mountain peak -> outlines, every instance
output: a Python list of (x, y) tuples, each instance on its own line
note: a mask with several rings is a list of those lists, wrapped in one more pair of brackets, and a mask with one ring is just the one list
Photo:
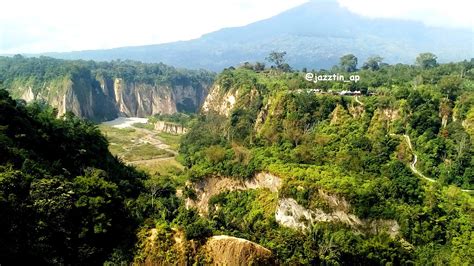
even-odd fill
[(329, 68), (338, 63), (340, 56), (349, 53), (355, 54), (361, 63), (369, 56), (378, 55), (384, 58), (386, 63), (412, 63), (419, 53), (429, 51), (435, 53), (441, 62), (460, 60), (473, 57), (471, 31), (435, 28), (426, 26), (420, 22), (391, 19), (374, 19), (355, 14), (335, 0), (312, 0), (270, 18), (241, 27), (227, 28), (206, 34), (195, 40), (137, 47), (120, 48), (102, 51), (92, 51), (55, 54), (50, 55), (57, 57), (71, 59), (94, 59), (98, 60), (129, 59), (151, 62), (161, 62), (180, 67), (193, 68), (203, 68), (216, 71), (245, 62), (264, 61), (266, 56), (272, 51), (286, 51), (288, 63), (295, 68)]

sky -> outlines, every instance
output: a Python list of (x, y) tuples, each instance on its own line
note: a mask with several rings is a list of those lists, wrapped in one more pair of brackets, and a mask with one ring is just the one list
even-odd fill
[[(0, 18), (0, 54), (58, 52), (95, 49), (103, 49), (126, 46), (154, 44), (197, 38), (206, 33), (226, 27), (241, 26), (276, 15), (281, 12), (304, 3), (309, 0), (176, 0), (169, 1), (159, 0), (68, 0), (4, 0), (1, 5)], [(447, 1), (421, 0), (334, 0), (356, 13), (370, 17), (396, 18), (418, 20), (430, 25), (451, 27), (474, 28), (471, 12), (474, 8), (473, 0), (451, 0)]]

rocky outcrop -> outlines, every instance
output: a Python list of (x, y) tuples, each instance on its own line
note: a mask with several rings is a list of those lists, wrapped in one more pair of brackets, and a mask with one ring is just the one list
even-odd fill
[(272, 252), (262, 246), (247, 240), (229, 236), (222, 235), (209, 238), (203, 248), (205, 251), (206, 256), (209, 260), (208, 263), (215, 265), (270, 265), (274, 264), (272, 257)]
[[(385, 232), (394, 238), (399, 234), (400, 227), (396, 220), (379, 220), (361, 219), (355, 215), (348, 212), (348, 203), (333, 196), (329, 196), (328, 200), (333, 202), (328, 202), (331, 207), (332, 211), (329, 213), (317, 208), (309, 210), (298, 204), (293, 198), (283, 198), (279, 200), (277, 209), (275, 213), (275, 220), (283, 226), (301, 230), (309, 230), (312, 224), (320, 222), (325, 222), (342, 223), (347, 225), (359, 232), (374, 234), (381, 232)], [(334, 199), (338, 202), (333, 201)]]
[(275, 218), (277, 222), (284, 226), (299, 229), (308, 229), (313, 224), (317, 222), (340, 222), (356, 228), (362, 226), (362, 221), (354, 215), (341, 211), (337, 210), (331, 213), (327, 213), (319, 209), (309, 210), (300, 205), (292, 198), (284, 198), (279, 200), (278, 207), (275, 214)]
[(167, 231), (159, 230), (155, 228), (148, 230), (141, 230), (138, 235), (139, 239), (137, 256), (134, 259), (133, 265), (191, 265), (195, 264), (216, 265), (275, 265), (272, 252), (266, 248), (260, 245), (245, 239), (224, 235), (212, 236), (203, 242), (194, 240), (187, 240), (183, 231), (175, 228)]
[(223, 92), (219, 85), (214, 85), (211, 89), (203, 104), (202, 109), (203, 112), (208, 112), (213, 111), (221, 115), (229, 116), (230, 112), (235, 105), (237, 97), (238, 99), (239, 94), (238, 90), (231, 90), (227, 92)]
[(264, 172), (256, 174), (253, 178), (245, 181), (237, 179), (225, 177), (209, 177), (195, 183), (193, 188), (196, 193), (196, 197), (195, 200), (188, 198), (186, 200), (186, 207), (189, 208), (196, 207), (199, 211), (201, 215), (206, 215), (208, 212), (208, 203), (211, 197), (212, 197), (226, 191), (231, 191), (253, 189), (268, 189), (272, 192), (277, 192), (281, 185), (281, 179), (273, 174)]

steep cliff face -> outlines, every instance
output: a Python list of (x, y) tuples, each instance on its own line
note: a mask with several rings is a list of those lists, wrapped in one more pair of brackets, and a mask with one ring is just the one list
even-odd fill
[(210, 89), (209, 94), (205, 100), (202, 107), (202, 111), (206, 112), (213, 111), (218, 113), (222, 115), (229, 116), (230, 112), (234, 106), (239, 95), (239, 90), (232, 90), (225, 92), (222, 89), (220, 85), (216, 84)]
[(38, 100), (43, 100), (58, 110), (58, 116), (63, 115), (67, 112), (71, 112), (78, 116), (97, 121), (109, 120), (119, 116), (134, 117), (146, 117), (155, 114), (172, 114), (178, 112), (196, 112), (202, 104), (207, 94), (210, 84), (204, 83), (196, 87), (190, 86), (151, 85), (146, 83), (128, 82), (121, 78), (109, 79), (102, 77), (91, 79), (72, 76), (46, 83), (41, 87), (18, 83), (9, 89), (15, 97), (30, 102)]
[(103, 94), (101, 90), (95, 86), (96, 82), (90, 79), (81, 77), (66, 77), (43, 84), (43, 87), (37, 87), (29, 85), (24, 86), (20, 84), (18, 87), (9, 88), (15, 96), (28, 102), (37, 101), (44, 101), (56, 108), (58, 112), (58, 116), (62, 116), (67, 112), (71, 112), (78, 116), (98, 121), (108, 120), (117, 117), (117, 112), (114, 103)]
[(203, 71), (178, 70), (172, 67), (161, 64), (144, 64), (137, 62), (91, 62), (58, 60), (44, 57), (40, 58), (0, 58), (0, 84), (8, 90), (14, 98), (22, 99), (28, 102), (41, 100), (58, 109), (58, 115), (62, 115), (69, 111), (81, 117), (97, 121), (109, 120), (121, 116), (147, 117), (156, 114), (172, 114), (178, 112), (197, 112), (201, 107), (213, 82), (214, 74), (209, 72)]
[(58, 116), (62, 115), (69, 111), (78, 116), (98, 121), (110, 120), (119, 116), (134, 117), (146, 117), (155, 114), (172, 114), (178, 112), (195, 112), (199, 110), (207, 94), (210, 84), (203, 83), (196, 87), (188, 86), (155, 85), (137, 82), (128, 82), (122, 78), (108, 79), (101, 77), (96, 79), (72, 78), (48, 84), (41, 88), (23, 85), (9, 89), (15, 92), (16, 97), (29, 102), (36, 100), (43, 100), (58, 109)]
[(146, 84), (129, 83), (120, 78), (116, 78), (114, 81), (114, 87), (115, 103), (121, 116), (132, 116), (143, 117), (158, 113), (164, 113), (169, 114), (177, 111), (176, 107), (172, 98), (171, 90), (166, 87), (159, 87)]
[[(207, 95), (209, 84), (200, 84), (196, 87), (179, 85), (175, 86), (165, 85), (154, 85), (145, 83), (129, 82), (121, 78), (115, 78), (113, 82), (113, 95), (109, 96), (114, 99), (118, 111), (121, 116), (129, 116), (144, 117), (159, 113), (164, 114), (172, 114), (178, 112), (196, 112), (202, 104), (204, 99)], [(107, 80), (101, 81), (101, 87), (107, 91)]]

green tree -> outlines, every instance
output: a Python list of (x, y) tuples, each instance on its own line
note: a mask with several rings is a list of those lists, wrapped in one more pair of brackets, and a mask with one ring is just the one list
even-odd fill
[(254, 70), (257, 72), (259, 72), (265, 70), (265, 64), (261, 62), (256, 62), (254, 66)]
[(437, 66), (437, 56), (432, 53), (420, 53), (416, 59), (416, 65), (424, 69), (432, 68), (436, 66)]
[(379, 56), (370, 56), (364, 64), (363, 63), (362, 69), (376, 70), (380, 69), (380, 67), (382, 63), (383, 58)]
[(274, 51), (269, 54), (269, 55), (266, 59), (266, 60), (275, 65), (277, 69), (282, 70), (285, 64), (285, 57), (287, 53), (285, 52), (278, 52)]
[(345, 55), (340, 58), (340, 62), (339, 64), (341, 68), (345, 71), (349, 72), (353, 72), (357, 70), (357, 68), (358, 60), (356, 56), (352, 54), (349, 54)]
[(442, 93), (447, 96), (445, 97), (451, 100), (455, 100), (456, 96), (458, 95), (461, 88), (462, 80), (460, 77), (456, 76), (445, 76), (440, 79), (438, 85), (442, 92)]

